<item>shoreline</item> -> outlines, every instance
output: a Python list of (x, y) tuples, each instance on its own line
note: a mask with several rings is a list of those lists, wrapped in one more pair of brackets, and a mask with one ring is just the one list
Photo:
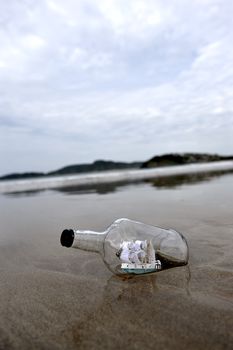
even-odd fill
[(151, 179), (166, 176), (183, 175), (187, 174), (220, 171), (233, 169), (233, 161), (216, 161), (218, 162), (201, 163), (197, 163), (185, 165), (161, 167), (146, 169), (112, 171), (108, 171), (91, 173), (59, 176), (33, 179), (0, 181), (0, 193), (8, 193), (50, 189), (61, 188), (72, 186), (92, 185), (112, 183), (124, 181), (125, 182), (137, 181), (147, 179)]

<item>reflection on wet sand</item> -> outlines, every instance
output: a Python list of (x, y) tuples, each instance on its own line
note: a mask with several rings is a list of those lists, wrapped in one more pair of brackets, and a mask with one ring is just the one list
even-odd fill
[(169, 176), (163, 177), (159, 177), (153, 180), (145, 181), (149, 183), (154, 187), (159, 188), (165, 188), (163, 189), (170, 188), (174, 189), (176, 188), (183, 185), (190, 185), (197, 184), (203, 182), (208, 182), (217, 178), (218, 177), (223, 176), (229, 174), (233, 174), (233, 170), (230, 170), (226, 171), (210, 172), (200, 173), (188, 174)]
[[(230, 174), (233, 174), (233, 170), (227, 170), (223, 171), (220, 171), (188, 174), (168, 176), (163, 176), (148, 180), (124, 181), (102, 184), (94, 184), (86, 185), (70, 186), (59, 188), (49, 190), (69, 195), (96, 194), (102, 195), (117, 192), (120, 188), (136, 184), (141, 184), (145, 183), (150, 184), (157, 189), (175, 189), (181, 186), (186, 185), (191, 185), (200, 183), (205, 182), (209, 182), (219, 177)], [(40, 189), (38, 190), (34, 190), (17, 192), (5, 193), (6, 196), (11, 197), (34, 196), (42, 193), (43, 192), (48, 191), (48, 189)]]
[[(168, 277), (166, 272), (132, 278), (122, 278), (113, 276), (108, 280), (104, 291), (103, 300), (93, 314), (87, 314), (86, 318), (72, 327), (72, 332), (75, 345), (85, 348), (96, 346), (106, 348), (112, 344), (116, 344), (120, 348), (124, 348), (126, 344), (132, 344), (133, 339), (141, 349), (151, 349), (153, 344), (164, 346), (168, 345), (175, 346), (177, 341), (172, 340), (173, 331), (172, 326), (177, 316), (181, 319), (176, 323), (180, 323), (183, 317), (180, 312), (183, 303), (186, 304), (190, 303), (189, 281), (191, 277), (189, 267), (185, 266), (174, 270)], [(105, 335), (107, 329), (108, 335)], [(120, 338), (123, 333), (124, 337)], [(95, 332), (91, 331), (95, 328)]]
[(182, 293), (190, 295), (189, 285), (191, 278), (191, 272), (188, 264), (185, 266), (173, 268), (170, 272), (163, 270), (162, 271), (146, 275), (130, 276), (125, 276), (123, 277), (112, 275), (108, 281), (105, 291), (104, 298), (107, 300), (111, 294), (111, 300), (113, 297), (118, 300), (123, 298), (130, 299), (134, 304), (134, 299), (140, 299), (146, 297), (154, 297), (160, 288), (173, 288), (174, 290), (178, 290)]

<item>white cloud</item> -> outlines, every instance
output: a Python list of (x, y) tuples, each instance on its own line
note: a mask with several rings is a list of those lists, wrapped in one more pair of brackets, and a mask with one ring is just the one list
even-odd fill
[(26, 48), (27, 49), (34, 50), (42, 48), (45, 44), (45, 40), (39, 36), (37, 35), (29, 34), (22, 38), (22, 46)]
[(69, 64), (77, 65), (80, 69), (84, 70), (96, 68), (105, 68), (112, 63), (112, 58), (110, 54), (101, 52), (94, 52), (88, 51), (78, 47), (75, 47), (70, 56), (68, 59)]
[(56, 13), (62, 16), (67, 17), (67, 12), (64, 7), (64, 6), (61, 5), (63, 4), (58, 2), (60, 1), (54, 1), (50, 0), (48, 1), (47, 2), (48, 8), (55, 12)]
[[(0, 4), (0, 119), (4, 128), (4, 136), (1, 140), (1, 149), (11, 149), (12, 165), (4, 164), (6, 171), (14, 171), (14, 160), (19, 157), (16, 145), (23, 140), (30, 142), (30, 148), (22, 146), (21, 152), (26, 151), (22, 168), (30, 168), (30, 160), (34, 159), (33, 151), (39, 152), (40, 138), (50, 149), (46, 159), (40, 158), (37, 170), (45, 168), (51, 159), (56, 160), (58, 166), (72, 160), (76, 162), (103, 157), (119, 159), (144, 159), (156, 153), (168, 151), (205, 151), (232, 153), (232, 142), (229, 135), (233, 127), (233, 65), (231, 1), (209, 0), (182, 1), (103, 0), (99, 1), (89, 0), (47, 0), (33, 1), (5, 2)], [(13, 133), (15, 142), (9, 146), (6, 136)], [(72, 151), (72, 157), (68, 156), (70, 148), (77, 146), (77, 151)], [(62, 158), (54, 156), (58, 149)]]

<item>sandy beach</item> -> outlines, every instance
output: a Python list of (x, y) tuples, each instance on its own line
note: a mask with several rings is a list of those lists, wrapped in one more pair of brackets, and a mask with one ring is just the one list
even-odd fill
[[(135, 184), (94, 186), (82, 189), (73, 187), (66, 189), (0, 195), (0, 349), (51, 349), (157, 349), (207, 349), (233, 349), (233, 260), (232, 256), (233, 242), (233, 218), (232, 214), (233, 196), (233, 174), (178, 176), (174, 178), (163, 178)], [(189, 265), (162, 271), (148, 276), (126, 279), (122, 279), (109, 272), (98, 254), (61, 247), (59, 242), (61, 231), (65, 228), (76, 228), (102, 231), (116, 219), (121, 217), (126, 217), (154, 225), (173, 228), (183, 233), (189, 244), (190, 254)]]

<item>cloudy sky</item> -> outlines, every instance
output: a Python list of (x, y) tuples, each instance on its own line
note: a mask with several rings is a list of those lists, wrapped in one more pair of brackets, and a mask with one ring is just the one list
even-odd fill
[(144, 160), (160, 153), (194, 151), (233, 154), (233, 4), (231, 0), (84, 0), (0, 0), (0, 174), (16, 171), (44, 171), (75, 163), (89, 162), (97, 159), (132, 160)]

